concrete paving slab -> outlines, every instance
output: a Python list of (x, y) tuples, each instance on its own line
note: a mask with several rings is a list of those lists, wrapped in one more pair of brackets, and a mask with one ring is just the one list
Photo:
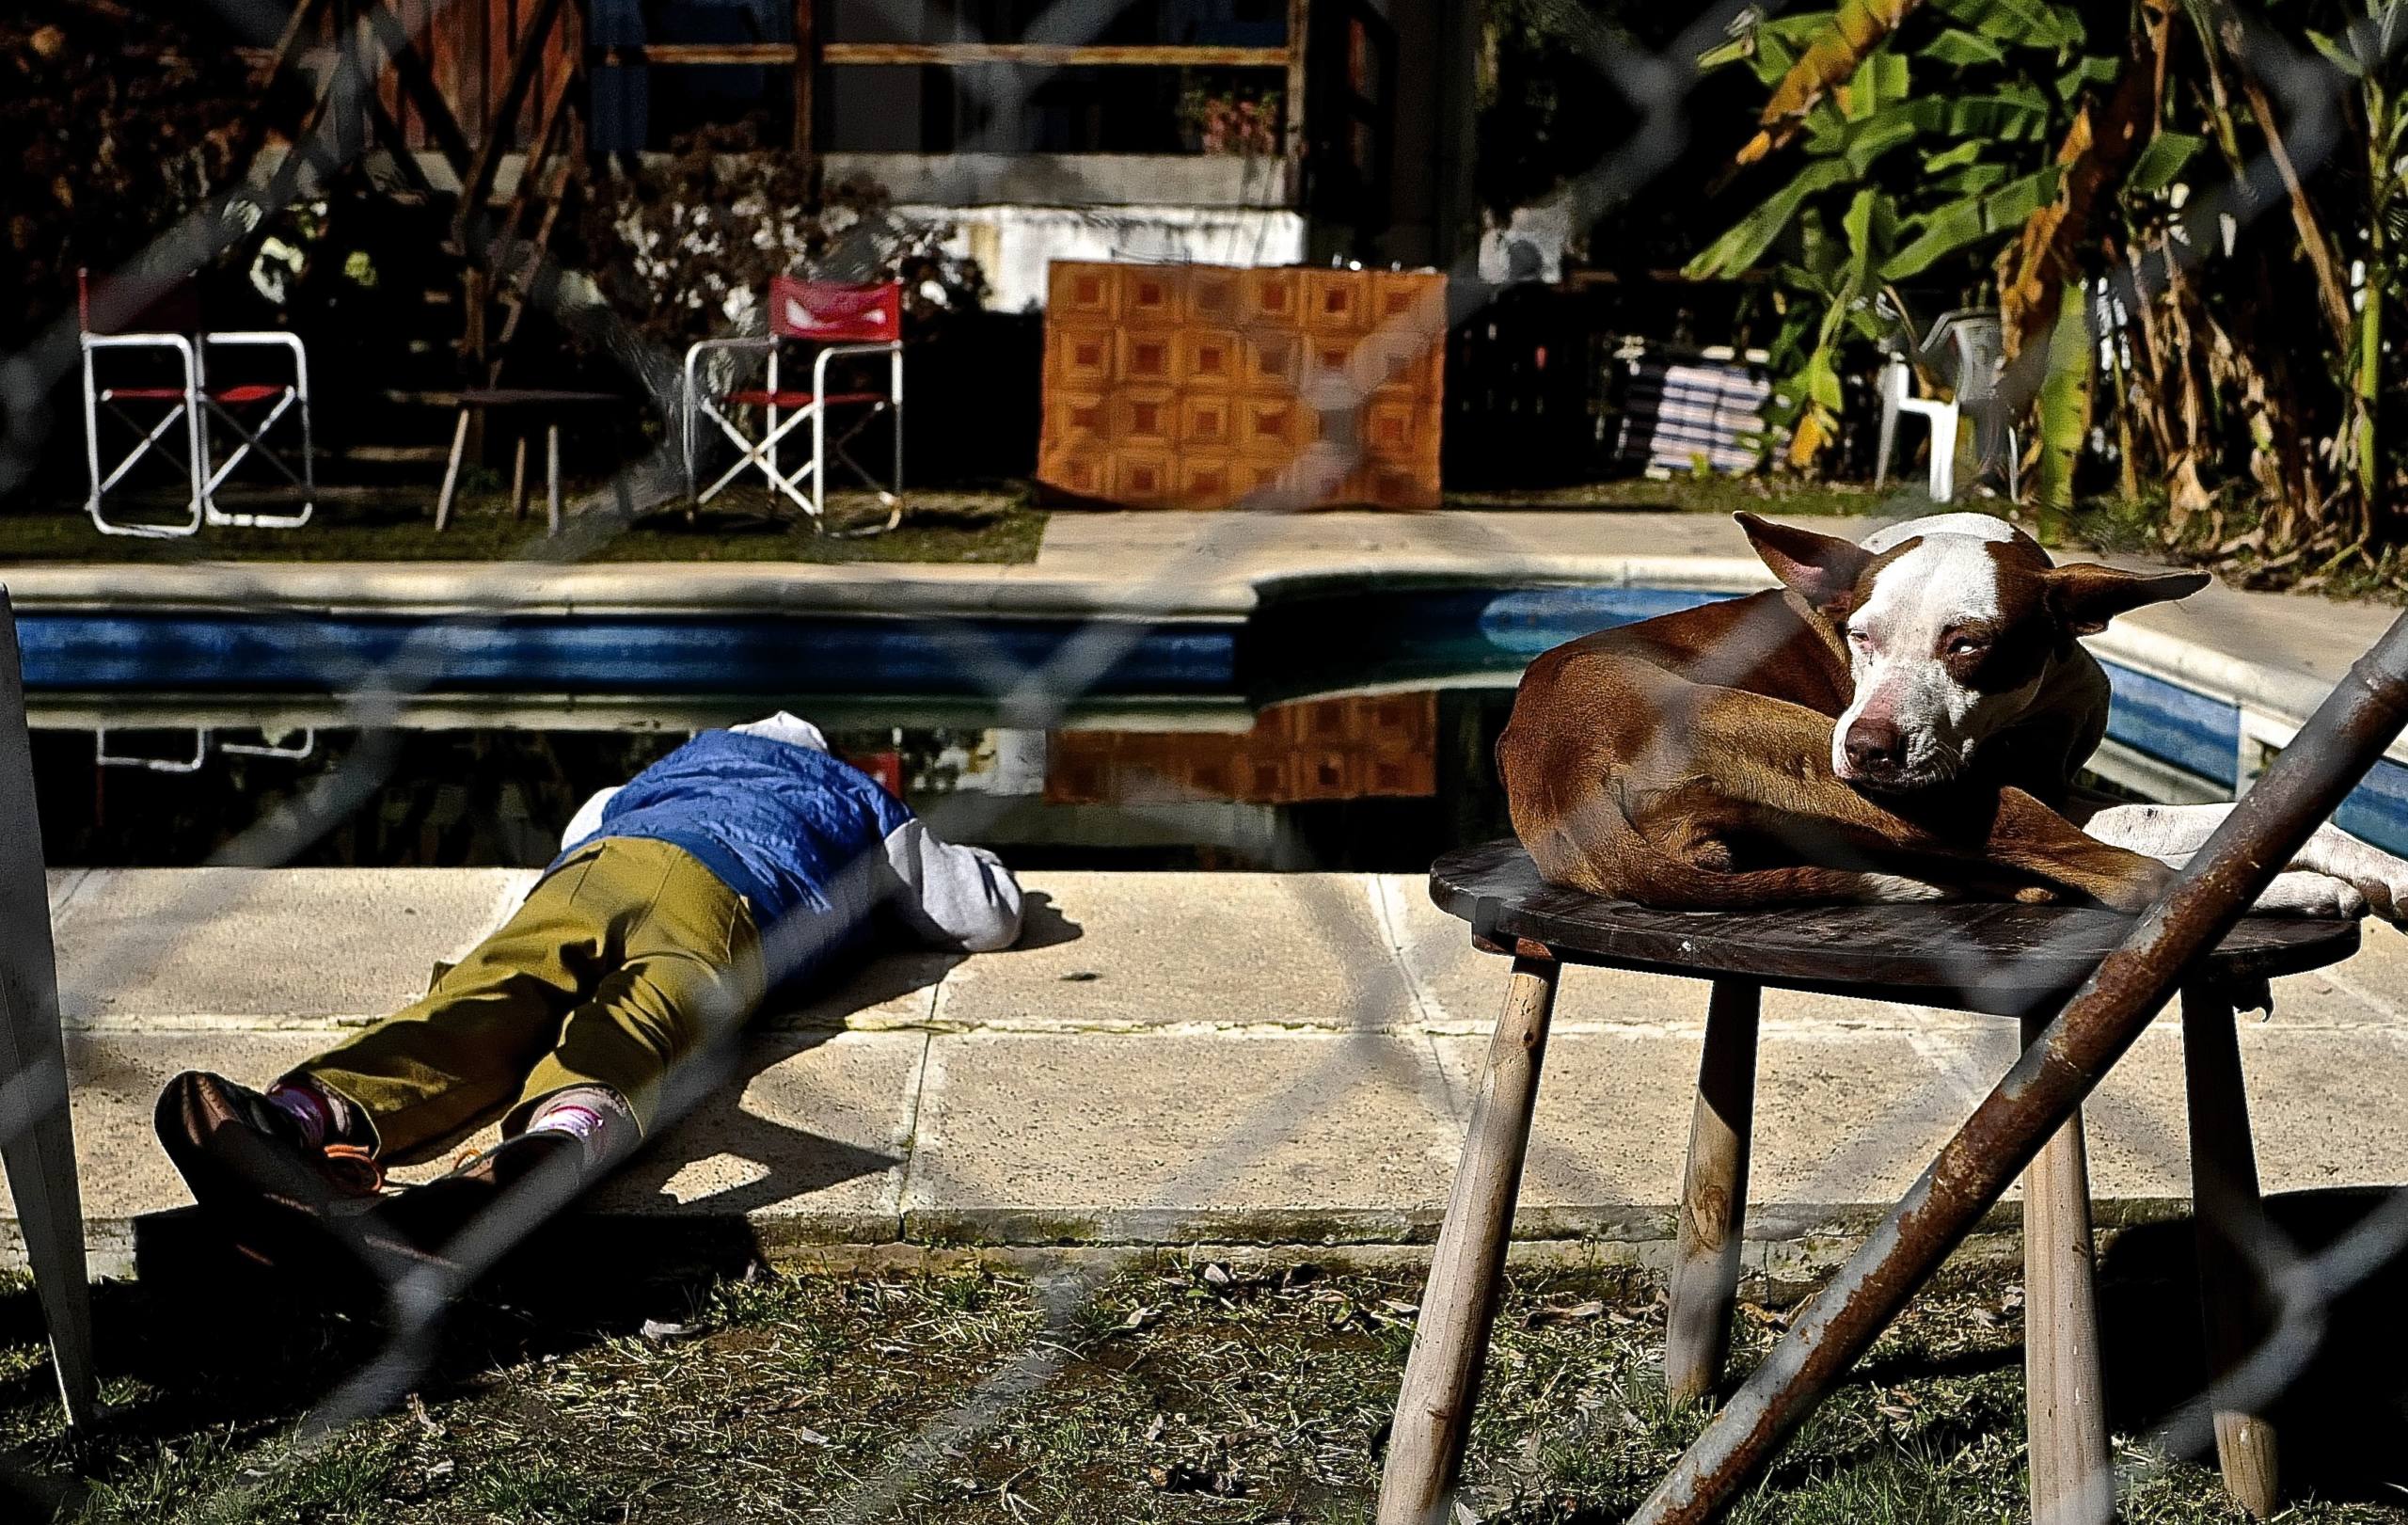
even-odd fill
[(882, 1242), (898, 1236), (901, 1195), (927, 1040), (922, 1033), (840, 1032), (815, 1037), (771, 1036), (749, 1043), (739, 1073), (670, 1128), (594, 1198), (600, 1210), (683, 1215), (748, 1216), (789, 1240)]
[(2345, 962), (2295, 980), (2284, 981), (2277, 989), (2278, 1009), (2287, 1021), (2292, 1015), (2289, 1006), (2282, 1006), (2291, 988), (2315, 978), (2349, 993), (2378, 1025), (2408, 1029), (2408, 935), (2390, 926), (2370, 919), (2363, 923), (2361, 951)]
[(421, 869), (96, 869), (55, 916), (62, 1013), (70, 1024), (107, 1026), (170, 1018), (179, 1025), (310, 1024), (380, 1016), (423, 993), (436, 961), (454, 961), (513, 910), (534, 877), (533, 871)]
[(1360, 876), (1325, 874), (1190, 873), (1054, 873), (1030, 878), (1050, 896), (1057, 924), (1017, 948), (967, 960), (946, 977), (934, 1013), (940, 1026), (1000, 1025), (1040, 1029), (1123, 1030), (1190, 1025), (1354, 1028), (1415, 1023), (1420, 1016)]
[(933, 1038), (905, 1201), (905, 1233), (914, 1239), (1133, 1242), (1212, 1238), (1390, 1243), (1430, 1237), (1440, 1212), (1460, 1130), (1427, 1041), (1414, 1035), (1271, 1033), (1142, 1036), (975, 1032)]
[[(1803, 1035), (1767, 1033), (1760, 1048), (1750, 1201), (1765, 1209), (1752, 1216), (1751, 1236), (1783, 1236), (1800, 1220), (1820, 1221), (1834, 1208), (1887, 1204), (1904, 1190), (1971, 1108), (1967, 1087), (1912, 1034), (1872, 1031), (1835, 1031)], [(1669, 1032), (1560, 1032), (1549, 1043), (1516, 1232), (1533, 1236), (1659, 1237), (1669, 1234), (1690, 1118), (1699, 1047), (1696, 1038)], [(1434, 1040), (1450, 1084), (1468, 1095), (1486, 1044), (1473, 1038), (1443, 1037)]]
[[(129, 1244), (124, 1228), (135, 1215), (187, 1204), (191, 1198), (151, 1133), (151, 1116), (159, 1089), (170, 1076), (187, 1068), (208, 1068), (246, 1080), (267, 1081), (321, 1049), (324, 1037), (293, 1033), (193, 1036), (108, 1033), (70, 1035), (68, 1056), (79, 1177), (86, 1215), (103, 1231), (91, 1238), (97, 1250)], [(4, 1186), (0, 1186), (0, 1207), (12, 1237), (16, 1207)]]
[(786, 1032), (847, 1028), (868, 1030), (927, 1027), (932, 1023), (939, 988), (966, 956), (915, 949), (881, 955), (848, 973), (835, 986), (790, 1003), (777, 1003), (763, 1011), (754, 1025), (762, 1031)]

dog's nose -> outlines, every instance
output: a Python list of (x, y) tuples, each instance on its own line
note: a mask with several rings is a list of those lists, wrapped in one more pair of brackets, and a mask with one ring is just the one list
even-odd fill
[(1846, 755), (1853, 770), (1864, 773), (1879, 772), (1893, 768), (1903, 761), (1904, 737), (1893, 722), (1864, 716), (1851, 725), (1845, 739)]

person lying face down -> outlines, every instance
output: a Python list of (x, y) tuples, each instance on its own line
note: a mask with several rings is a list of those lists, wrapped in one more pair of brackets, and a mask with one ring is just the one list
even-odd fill
[[(258, 1090), (200, 1071), (176, 1075), (157, 1101), (156, 1133), (202, 1208), (225, 1219), (241, 1246), (263, 1261), (311, 1259), (331, 1248), (369, 1259), (435, 1257), (505, 1195), (513, 1222), (531, 1228), (637, 1145), (660, 1117), (664, 1089), (703, 1089), (726, 1060), (713, 1058), (772, 993), (790, 995), (838, 972), (883, 929), (927, 947), (975, 953), (1010, 946), (1022, 929), (1022, 890), (993, 852), (944, 843), (868, 775), (832, 755), (816, 727), (784, 711), (759, 722), (702, 733), (621, 786), (594, 795), (567, 826), (561, 852), (517, 911), (417, 1001)], [(382, 1167), (433, 1157), (499, 1116), (504, 1141), (425, 1185), (385, 1193)]]

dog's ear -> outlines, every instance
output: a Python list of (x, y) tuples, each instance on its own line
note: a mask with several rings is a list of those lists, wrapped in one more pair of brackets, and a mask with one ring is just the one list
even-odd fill
[(2113, 617), (2147, 604), (2181, 598), (2206, 586), (2212, 579), (2204, 572), (2136, 573), (2093, 564), (2073, 564), (2051, 569), (2046, 576), (2048, 605), (2062, 628), (2071, 635), (2088, 635), (2103, 630)]
[(1742, 510), (1734, 516), (1761, 559), (1779, 580), (1816, 609), (1826, 608), (1848, 596), (1875, 556), (1853, 542), (1772, 522)]

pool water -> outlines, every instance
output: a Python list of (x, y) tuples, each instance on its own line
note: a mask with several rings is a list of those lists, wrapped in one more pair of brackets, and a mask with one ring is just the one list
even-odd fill
[[(1511, 706), (1511, 689), (1485, 687), (1348, 695), (1274, 705), (1253, 714), (1222, 704), (1155, 712), (1127, 725), (1044, 730), (991, 725), (875, 727), (831, 723), (830, 742), (954, 838), (994, 846), (1018, 866), (1420, 871), (1443, 849), (1509, 830), (1489, 759)], [(139, 730), (37, 729), (33, 749), (46, 856), (52, 866), (184, 866), (220, 861), (371, 866), (541, 866), (556, 852), (561, 829), (590, 793), (622, 782), (686, 739), (687, 729), (547, 729), (541, 724), (381, 731), (209, 729), (154, 724)]]

